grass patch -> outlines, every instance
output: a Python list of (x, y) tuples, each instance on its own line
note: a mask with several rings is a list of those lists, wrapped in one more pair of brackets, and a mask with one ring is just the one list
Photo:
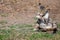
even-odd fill
[(60, 28), (60, 24), (56, 24), (58, 25), (58, 28)]
[(0, 14), (2, 17), (8, 17), (9, 14), (7, 13), (4, 13)]
[(36, 40), (46, 38), (50, 38), (48, 39), (53, 38), (53, 35), (51, 34), (45, 33), (39, 32), (41, 33), (35, 33), (31, 35), (30, 40)]
[(4, 40), (8, 39), (9, 36), (11, 31), (10, 30), (6, 30), (2, 29), (4, 30), (0, 30), (0, 40)]
[(24, 24), (20, 25), (22, 24), (15, 24), (17, 25), (13, 25), (9, 26), (9, 29), (0, 29), (0, 40), (58, 40), (56, 39), (60, 40), (60, 31), (58, 31), (55, 35), (46, 33), (47, 32), (43, 33), (45, 32), (37, 32), (33, 31), (33, 29), (32, 25)]
[(7, 21), (6, 20), (2, 20), (1, 22), (0, 20), (0, 24), (3, 24), (1, 25), (6, 24), (7, 24)]

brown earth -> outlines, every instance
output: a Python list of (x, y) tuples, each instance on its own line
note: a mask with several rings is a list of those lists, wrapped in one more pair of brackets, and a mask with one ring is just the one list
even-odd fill
[(59, 19), (60, 15), (60, 0), (0, 0), (0, 21), (7, 21), (7, 24), (10, 24), (8, 25), (13, 24), (20, 24), (24, 23), (28, 24), (29, 23), (30, 24), (35, 22), (34, 18), (38, 10), (38, 4), (39, 2), (43, 4), (41, 5), (47, 6), (48, 5), (51, 10), (50, 11), (50, 15), (52, 19), (53, 17), (53, 20), (58, 21), (56, 22), (60, 23), (60, 17)]

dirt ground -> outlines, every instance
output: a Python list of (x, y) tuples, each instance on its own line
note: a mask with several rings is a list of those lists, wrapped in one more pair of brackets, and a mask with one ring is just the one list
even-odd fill
[(56, 23), (60, 23), (60, 17), (59, 19), (60, 15), (60, 0), (0, 0), (0, 40), (60, 40), (60, 24), (58, 25), (59, 29), (59, 31), (57, 31), (57, 33), (53, 35), (51, 34), (40, 32), (36, 32), (32, 29), (34, 28), (33, 25), (30, 24), (34, 24), (36, 22), (35, 18), (36, 14), (38, 11), (38, 3), (42, 3), (42, 5), (47, 6), (48, 5), (51, 10), (50, 11), (50, 17), (54, 20), (58, 22)]
[(60, 14), (60, 0), (0, 0), (0, 23), (8, 22), (7, 23), (8, 25), (13, 24), (24, 24), (22, 23), (27, 24), (31, 24), (35, 22), (35, 19), (34, 18), (38, 10), (38, 4), (39, 2), (43, 4), (41, 5), (47, 6), (48, 5), (51, 10), (50, 11), (50, 16), (51, 18), (59, 23), (60, 23), (60, 18), (59, 20)]

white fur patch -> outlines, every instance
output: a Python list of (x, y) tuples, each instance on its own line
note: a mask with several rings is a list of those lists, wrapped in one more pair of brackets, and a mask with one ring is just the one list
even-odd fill
[(46, 19), (48, 19), (49, 15), (49, 13), (45, 13), (47, 14), (43, 17)]
[(42, 18), (40, 16), (36, 16), (36, 18)]
[(49, 24), (47, 25), (43, 23), (42, 24), (41, 22), (40, 27), (46, 29), (52, 28), (52, 24), (51, 23), (47, 23)]

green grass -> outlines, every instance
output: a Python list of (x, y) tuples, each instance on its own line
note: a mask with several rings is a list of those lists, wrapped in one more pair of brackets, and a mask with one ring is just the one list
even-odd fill
[[(32, 25), (24, 24), (20, 25), (22, 24), (15, 24), (17, 25), (12, 25), (10, 26), (6, 29), (4, 29), (5, 27), (2, 29), (1, 27), (0, 30), (0, 40), (60, 40), (60, 30), (56, 32), (58, 33), (54, 34), (49, 34), (45, 32), (37, 32), (33, 31), (33, 29)], [(60, 27), (60, 23), (58, 26)]]
[(0, 16), (4, 17), (8, 17), (9, 14), (7, 13), (1, 13)]
[(5, 25), (3, 24), (7, 24), (7, 21), (6, 20), (2, 20), (1, 19), (0, 24)]
[(6, 40), (6, 38), (8, 38), (10, 34), (10, 30), (1, 30), (0, 28), (0, 40)]

